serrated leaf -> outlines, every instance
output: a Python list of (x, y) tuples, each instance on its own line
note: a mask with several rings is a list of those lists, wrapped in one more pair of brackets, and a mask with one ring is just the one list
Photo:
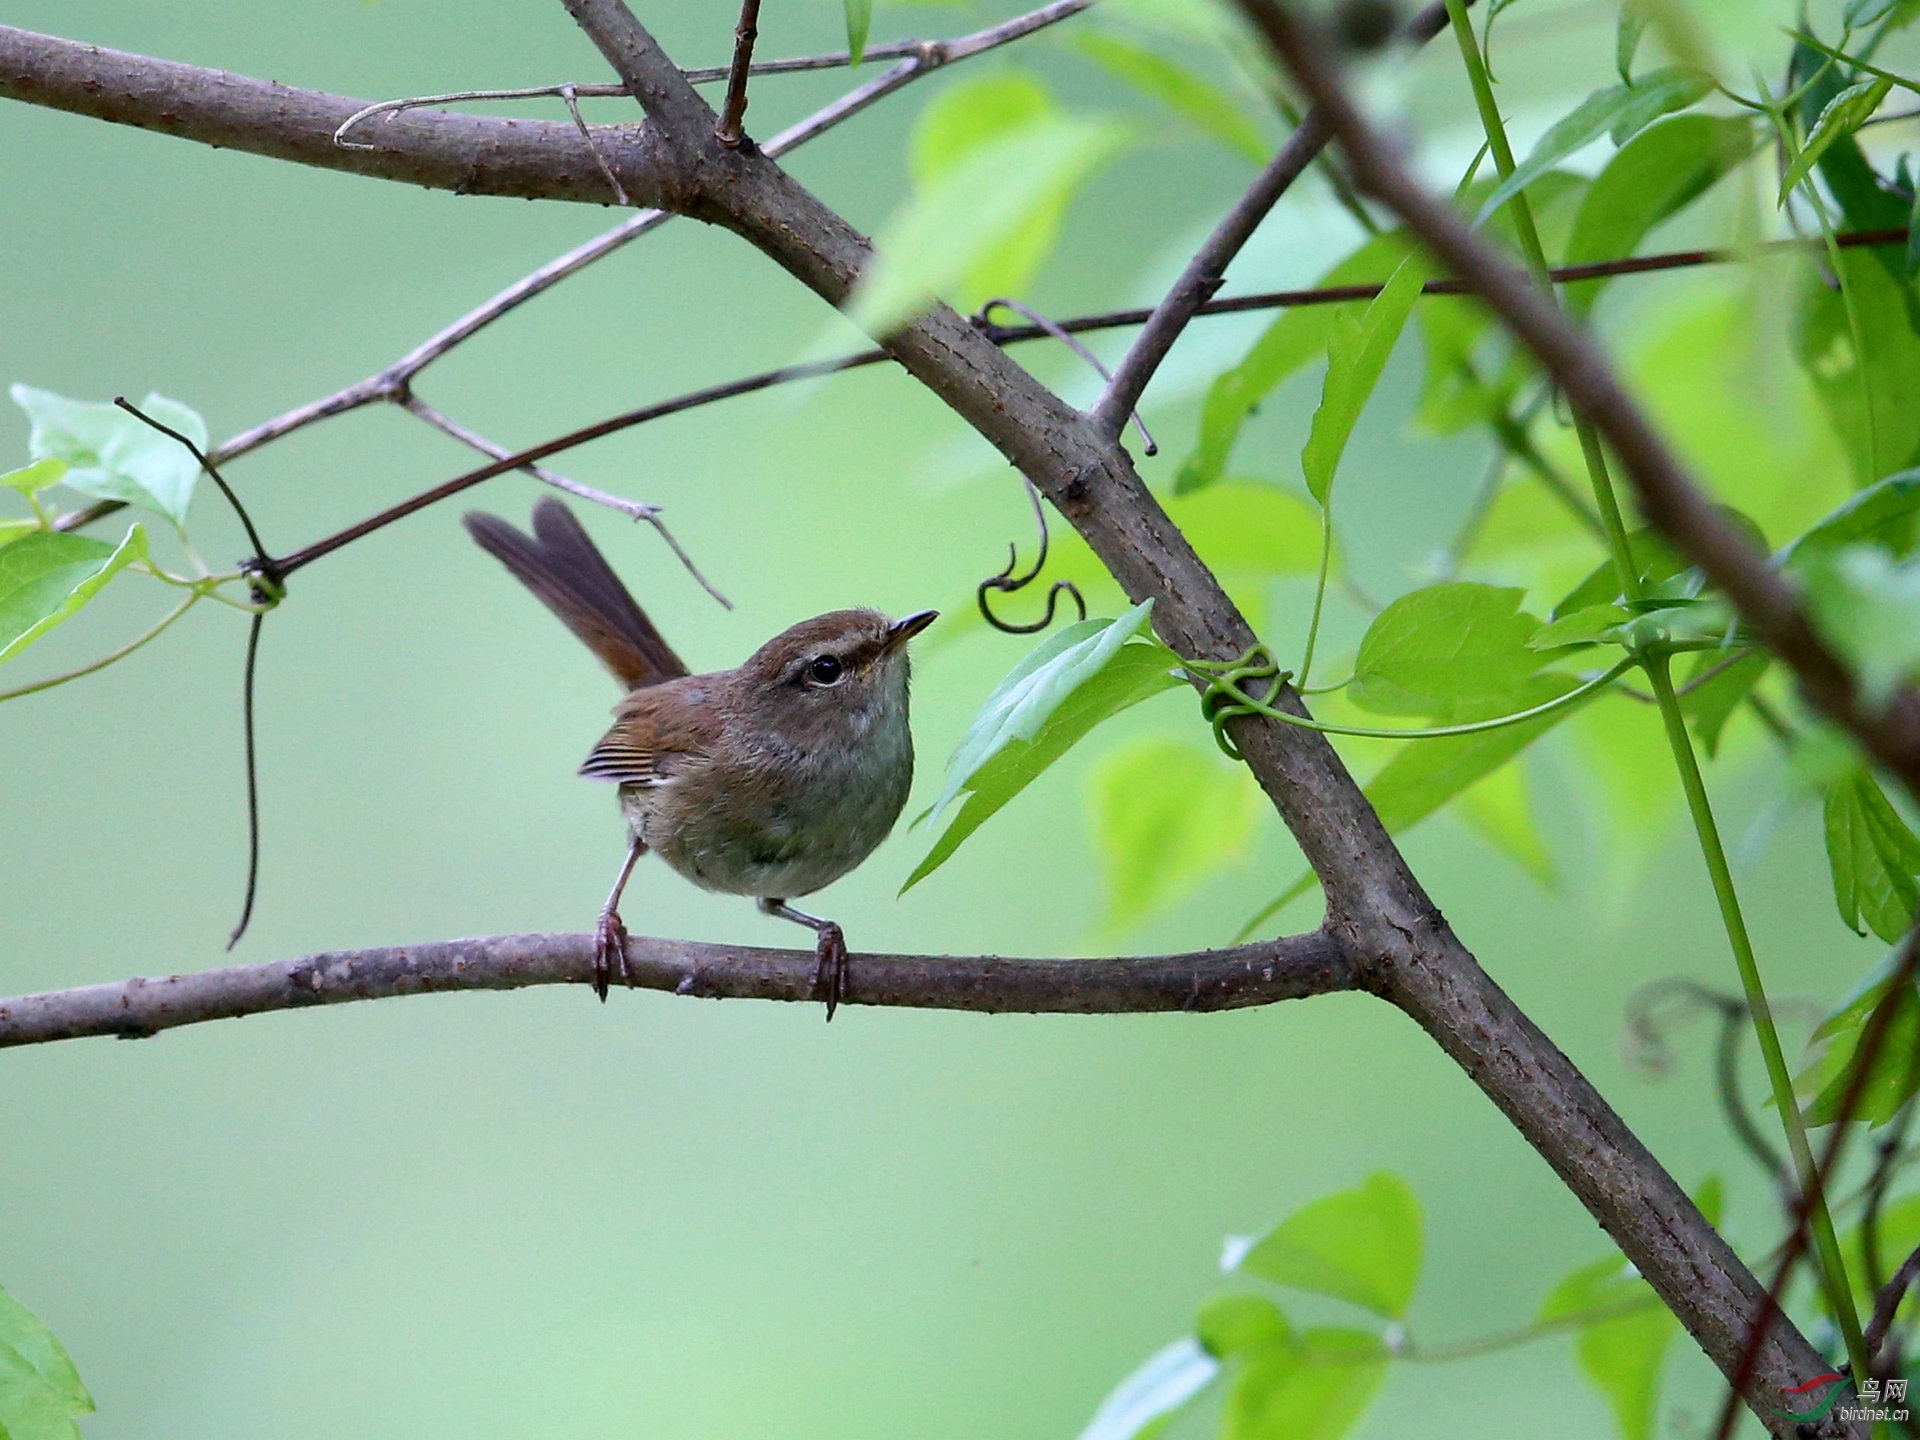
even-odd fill
[[(1175, 484), (1176, 496), (1194, 492), (1220, 479), (1247, 419), (1279, 384), (1324, 351), (1341, 313), (1356, 314), (1369, 302), (1357, 301), (1346, 304), (1301, 307), (1284, 311), (1273, 320), (1241, 361), (1214, 380), (1204, 400), (1195, 450), (1182, 462)], [(1317, 283), (1322, 287), (1383, 283), (1407, 255), (1408, 241), (1398, 232), (1374, 237), (1325, 273)]]
[(1365, 1332), (1327, 1327), (1303, 1332), (1295, 1345), (1268, 1347), (1249, 1356), (1238, 1368), (1222, 1412), (1221, 1440), (1337, 1440), (1359, 1420), (1383, 1382), (1389, 1365), (1389, 1354), (1377, 1336)]
[(0, 1289), (0, 1435), (13, 1440), (79, 1440), (73, 1417), (93, 1412), (94, 1404), (65, 1349), (49, 1329), (17, 1300)]
[(1404, 1180), (1389, 1172), (1375, 1172), (1356, 1188), (1331, 1194), (1302, 1208), (1262, 1237), (1240, 1260), (1239, 1271), (1276, 1283), (1349, 1301), (1389, 1318), (1403, 1317), (1418, 1280), (1422, 1253), (1421, 1217), (1418, 1201)]
[(1334, 475), (1357, 419), (1374, 390), (1420, 294), (1428, 271), (1415, 255), (1404, 259), (1381, 291), (1359, 317), (1344, 313), (1336, 318), (1328, 343), (1328, 364), (1320, 402), (1314, 413), (1309, 437), (1302, 452), (1302, 466), (1308, 490), (1324, 509), (1329, 501)]
[(1630, 137), (1662, 115), (1688, 107), (1713, 90), (1713, 77), (1689, 66), (1670, 66), (1646, 74), (1633, 84), (1613, 86), (1593, 93), (1542, 136), (1526, 159), (1496, 186), (1477, 214), (1475, 225), (1484, 224), (1506, 203), (1566, 157), (1609, 132), (1617, 145), (1624, 145)]
[(857, 68), (862, 60), (870, 31), (872, 10), (872, 0), (843, 0), (845, 26), (852, 67)]
[[(1583, 1373), (1608, 1402), (1625, 1440), (1651, 1440), (1664, 1355), (1679, 1325), (1669, 1310), (1659, 1303), (1581, 1325), (1574, 1348)], [(1539, 1316), (1543, 1322), (1590, 1309), (1614, 1310), (1641, 1299), (1656, 1300), (1650, 1287), (1615, 1256), (1575, 1269), (1548, 1297)]]
[[(1756, 129), (1745, 117), (1682, 115), (1658, 122), (1637, 135), (1611, 158), (1583, 197), (1566, 249), (1565, 264), (1581, 264), (1629, 257), (1655, 226), (1683, 209), (1754, 152)], [(1570, 308), (1583, 315), (1590, 312), (1608, 280), (1596, 279), (1565, 286), (1562, 291)]]
[(1540, 668), (1544, 656), (1528, 646), (1542, 622), (1519, 609), (1525, 591), (1470, 582), (1446, 582), (1404, 594), (1386, 607), (1372, 622), (1359, 647), (1348, 695), (1355, 704), (1381, 715), (1445, 716), (1464, 703), (1507, 692)]
[(1259, 794), (1240, 767), (1224, 762), (1216, 752), (1167, 738), (1151, 737), (1132, 743), (1102, 759), (1090, 777), (1092, 833), (1109, 895), (1106, 924), (1122, 928), (1185, 895), (1214, 871), (1242, 854), (1253, 831)]
[[(9, 393), (30, 420), (29, 454), (36, 459), (58, 458), (70, 466), (61, 483), (85, 495), (143, 506), (184, 526), (199, 472), (198, 463), (184, 447), (114, 405), (83, 402), (17, 383)], [(142, 411), (188, 436), (204, 451), (208, 429), (199, 414), (181, 403), (150, 392), (141, 403)]]
[(60, 482), (68, 468), (66, 461), (50, 457), (35, 462), (25, 467), (0, 475), (0, 484), (29, 496)]
[[(1869, 1017), (1891, 993), (1902, 955), (1896, 946), (1829, 1014), (1813, 1032), (1811, 1057), (1794, 1079), (1795, 1093), (1805, 1101), (1804, 1120), (1814, 1126), (1835, 1123), (1862, 1059), (1859, 1049)], [(1914, 1064), (1916, 1047), (1920, 1045), (1920, 990), (1909, 981), (1890, 1002), (1895, 1008), (1851, 1117), (1877, 1127), (1888, 1122), (1915, 1093), (1920, 1067)]]
[(1170, 1417), (1213, 1381), (1220, 1371), (1220, 1362), (1205, 1351), (1194, 1338), (1184, 1337), (1158, 1351), (1121, 1382), (1103, 1402), (1077, 1440), (1147, 1440), (1160, 1432)]
[(960, 164), (917, 194), (907, 208), (890, 221), (880, 237), (877, 257), (846, 304), (846, 316), (873, 336), (885, 336), (932, 304), (936, 295), (964, 281), (972, 289), (1019, 289), (1002, 267), (1011, 253), (1029, 272), (1037, 262), (1031, 236), (1036, 222), (1048, 227), (1047, 246), (1061, 208), (1078, 184), (1121, 149), (1128, 133), (1117, 121), (1063, 117), (1041, 121), (976, 148)]
[(1170, 109), (1200, 130), (1256, 165), (1266, 164), (1269, 149), (1258, 129), (1231, 96), (1191, 70), (1146, 47), (1133, 44), (1105, 31), (1083, 31), (1076, 37), (1080, 49), (1121, 80)]
[(1837, 906), (1844, 924), (1863, 935), (1869, 929), (1888, 944), (1899, 941), (1911, 927), (1920, 901), (1920, 842), (1892, 806), (1871, 773), (1862, 766), (1831, 784), (1824, 803), (1825, 837)]
[(909, 888), (943, 863), (969, 835), (1101, 721), (1160, 691), (1185, 683), (1178, 674), (1179, 659), (1157, 642), (1132, 639), (1146, 621), (1150, 602), (1145, 602), (1118, 620), (1090, 620), (1062, 629), (1031, 652), (990, 695), (949, 763), (947, 784), (925, 818), (936, 818), (965, 790), (967, 800), (901, 890)]
[(1836, 141), (1851, 135), (1879, 108), (1892, 86), (1892, 81), (1884, 76), (1850, 85), (1832, 98), (1821, 112), (1804, 145), (1782, 179), (1777, 202), (1784, 207), (1794, 189), (1807, 179), (1814, 165)]
[(0, 664), (16, 656), (35, 640), (79, 610), (125, 566), (146, 556), (146, 537), (143, 527), (135, 524), (117, 547), (73, 534), (43, 531), (27, 536), (0, 549)]

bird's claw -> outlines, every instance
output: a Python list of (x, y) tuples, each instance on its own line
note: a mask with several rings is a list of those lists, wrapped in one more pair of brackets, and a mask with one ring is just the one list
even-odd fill
[(831, 1022), (838, 1004), (846, 999), (848, 984), (848, 952), (843, 932), (837, 923), (826, 922), (817, 930), (816, 949), (816, 971), (814, 979), (814, 994), (826, 1004), (826, 1021)]
[(595, 931), (595, 953), (592, 988), (603, 1003), (607, 1000), (612, 977), (616, 974), (623, 984), (631, 985), (632, 979), (626, 956), (627, 930), (617, 912), (610, 909), (601, 913)]

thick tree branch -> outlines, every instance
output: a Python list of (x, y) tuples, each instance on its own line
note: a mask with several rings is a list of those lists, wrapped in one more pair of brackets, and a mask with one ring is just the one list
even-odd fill
[[(407, 112), (376, 129), (372, 149), (336, 147), (332, 133), (367, 102), (0, 26), (0, 96), (271, 158), (458, 192), (607, 204), (614, 198), (592, 149), (570, 122), (508, 119), (423, 110)], [(595, 127), (593, 140), (638, 203), (656, 204), (672, 172), (645, 126)]]
[[(1359, 789), (1323, 736), (1250, 715), (1231, 722), (1234, 740), (1321, 879), (1327, 899), (1329, 932), (1339, 936), (1361, 970), (1361, 984), (1408, 1011), (1475, 1080), (1599, 1220), (1718, 1365), (1733, 1369), (1762, 1292), (1759, 1284), (1681, 1189), (1579, 1072), (1484, 973), (1427, 896)], [(1013, 364), (988, 338), (947, 307), (938, 305), (884, 342), (894, 357), (1023, 471), (1076, 527), (1133, 600), (1154, 599), (1154, 629), (1178, 654), (1203, 659), (1237, 659), (1255, 640), (1251, 628), (1138, 477), (1120, 444)], [(697, 213), (735, 230), (833, 305), (843, 303), (871, 254), (867, 240), (778, 168), (753, 155), (687, 142), (712, 120), (706, 110), (674, 146), (694, 166)], [(690, 90), (619, 0), (564, 0), (632, 89)], [(1783, 1328), (1768, 1340), (1758, 1373), (1775, 1390), (1804, 1381), (1823, 1361), (1804, 1338)], [(1297, 695), (1282, 687), (1277, 702), (1303, 710)]]
[[(508, 990), (548, 984), (591, 984), (595, 944), (591, 934), (527, 934), (318, 954), (294, 960), (106, 984), (0, 1000), (0, 1048), (93, 1036), (143, 1037), (188, 1024), (310, 1006), (455, 990)], [(1354, 988), (1357, 974), (1338, 942), (1322, 931), (1232, 949), (1139, 958), (1033, 959), (855, 954), (849, 957), (848, 992), (841, 1004), (1010, 1013), (1136, 1013), (1243, 1008)], [(695, 997), (803, 1001), (814, 1000), (818, 963), (815, 953), (630, 936), (626, 951), (636, 987)]]
[(1346, 96), (1334, 67), (1294, 18), (1267, 0), (1241, 0), (1242, 7), (1258, 25), (1338, 136), (1358, 186), (1399, 216), (1427, 249), (1501, 316), (1618, 456), (1639, 497), (1643, 515), (1722, 588), (1775, 654), (1794, 671), (1809, 702), (1847, 729), (1920, 800), (1920, 697), (1909, 687), (1878, 708), (1867, 703), (1849, 670), (1816, 633), (1791, 582), (1726, 519), (1690, 477), (1618, 379), (1598, 347), (1519, 271), (1478, 238), (1454, 211), (1419, 185)]

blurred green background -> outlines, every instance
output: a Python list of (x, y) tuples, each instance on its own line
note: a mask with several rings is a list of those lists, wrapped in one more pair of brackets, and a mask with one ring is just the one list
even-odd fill
[[(0, 1280), (63, 1337), (99, 1403), (95, 1440), (390, 1436), (1073, 1437), (1113, 1382), (1177, 1333), (1216, 1283), (1219, 1246), (1379, 1167), (1405, 1174), (1426, 1207), (1428, 1263), (1411, 1330), (1438, 1342), (1525, 1322), (1558, 1276), (1607, 1247), (1593, 1223), (1457, 1068), (1396, 1012), (1355, 995), (1215, 1017), (1007, 1018), (770, 1006), (552, 990), (361, 1005), (198, 1027), (141, 1043), (75, 1042), (0, 1055)], [(611, 794), (572, 775), (615, 696), (593, 661), (464, 537), (449, 506), (397, 525), (302, 574), (265, 633), (259, 699), (265, 846), (260, 907), (237, 961), (471, 933), (587, 927), (620, 856)], [(89, 399), (156, 389), (197, 406), (221, 437), (375, 370), (455, 315), (617, 217), (584, 207), (459, 198), (292, 167), (11, 104), (0, 111), (0, 375)], [(792, 619), (845, 603), (957, 613), (1030, 524), (1017, 484), (980, 441), (895, 370), (879, 369), (672, 418), (564, 458), (567, 474), (656, 503), (737, 609), (722, 612), (643, 529), (585, 517), (694, 667), (727, 666)], [(222, 964), (244, 864), (238, 706), (243, 620), (209, 605), (151, 649), (98, 677), (0, 708), (8, 778), (0, 852), (0, 994)], [(1656, 976), (1733, 982), (1698, 861), (1653, 801), (1631, 866), (1604, 862), (1565, 736), (1535, 765), (1562, 882), (1547, 890), (1445, 817), (1409, 837), (1416, 869), (1492, 973), (1596, 1081), (1685, 1184), (1726, 1173), (1736, 1238), (1763, 1238), (1770, 1200), (1712, 1111), (1703, 1026), (1662, 1085), (1628, 1072), (1617, 1045), (1626, 997)], [(423, 395), (504, 443), (528, 443), (617, 410), (795, 357), (831, 318), (734, 238), (680, 220), (513, 315), (427, 374)], [(818, 902), (862, 948), (1064, 955), (1221, 944), (1298, 866), (1271, 814), (1247, 857), (1173, 912), (1112, 938), (1082, 809), (1087, 765), (1130, 734), (1203, 736), (1183, 698), (1148, 704), (1035, 786), (925, 885), (893, 898), (927, 842), (906, 831)], [(558, 5), (380, 1), (278, 12), (232, 1), (13, 0), (8, 23), (366, 98), (604, 76)], [(1229, 154), (1166, 125), (1079, 201), (1032, 299), (1055, 315), (1145, 299), (1246, 178)], [(1420, 357), (1409, 343), (1348, 453), (1339, 504), (1355, 576), (1380, 598), (1423, 580), (1483, 468), (1483, 441), (1418, 436), (1406, 424)], [(1778, 766), (1755, 744), (1714, 776), (1775, 993), (1833, 995), (1865, 958), (1831, 916), (1813, 811), (1784, 802)], [(465, 451), (384, 408), (315, 427), (230, 469), (269, 542), (290, 549), (469, 464)], [(1398, 1366), (1360, 1435), (1603, 1435), (1611, 1425), (1559, 1339), (1472, 1363)], [(1545, 4), (1504, 38), (1504, 72), (1523, 120), (1607, 80), (1612, 7)], [(956, 68), (802, 152), (792, 167), (866, 230), (902, 195), (904, 127)], [(917, 667), (918, 809), (975, 707), (1026, 642), (938, 626)], [(625, 907), (635, 931), (793, 945), (792, 930), (645, 865)], [(1309, 282), (1347, 242), (1325, 199), (1307, 199), (1272, 224), (1233, 283)], [(1191, 386), (1258, 329), (1246, 320), (1203, 322), (1157, 393), (1164, 485), (1192, 430)], [(158, 604), (150, 587), (124, 585), (13, 668), (46, 674), (120, 643)], [(1470, 109), (1451, 46), (1436, 46), (1393, 80), (1439, 154), (1461, 150)], [(1241, 447), (1247, 469), (1289, 478), (1319, 382), (1294, 380)], [(640, 11), (683, 64), (723, 60), (732, 10), (659, 0)], [(766, 136), (846, 83), (835, 75), (756, 81), (749, 128)], [(838, 6), (769, 4), (762, 54), (833, 48)], [(1629, 340), (1702, 292), (1699, 278), (1648, 283), (1608, 311)], [(1075, 105), (1114, 91), (1062, 42), (1016, 52)], [(955, 33), (1012, 12), (880, 7), (874, 39)], [(1698, 1426), (1714, 1400), (1704, 1363), (1679, 1342), (1662, 1417)], [(216, 563), (243, 553), (237, 528), (204, 493), (194, 523)], [(472, 501), (522, 519), (536, 487), (507, 476)], [(1305, 591), (1276, 588), (1271, 631), (1298, 636)], [(1021, 359), (1085, 399), (1071, 362), (1030, 346)], [(0, 465), (24, 458), (25, 422), (0, 412)]]

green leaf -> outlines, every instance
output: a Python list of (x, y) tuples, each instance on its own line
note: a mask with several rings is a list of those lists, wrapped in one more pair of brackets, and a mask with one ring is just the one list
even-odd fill
[(1175, 497), (1166, 508), (1190, 543), (1214, 571), (1253, 576), (1311, 574), (1317, 569), (1320, 543), (1319, 518), (1313, 507), (1295, 493), (1260, 480), (1225, 479), (1195, 494)]
[(1224, 1406), (1221, 1427), (1221, 1440), (1337, 1440), (1358, 1421), (1384, 1381), (1390, 1358), (1379, 1337), (1362, 1331), (1321, 1328), (1304, 1332), (1294, 1346), (1271, 1346), (1247, 1358), (1238, 1370)]
[(1328, 343), (1328, 364), (1321, 396), (1301, 458), (1308, 490), (1324, 509), (1329, 501), (1334, 475), (1355, 423), (1376, 386), (1425, 282), (1427, 268), (1412, 254), (1402, 261), (1383, 289), (1358, 318), (1347, 312), (1337, 316)]
[(1713, 90), (1712, 76), (1688, 66), (1672, 66), (1644, 74), (1638, 81), (1596, 91), (1543, 135), (1525, 160), (1498, 184), (1479, 210), (1475, 224), (1484, 224), (1501, 207), (1563, 159), (1610, 131), (1617, 146), (1660, 116), (1691, 105)]
[(1346, 1300), (1389, 1318), (1403, 1317), (1419, 1278), (1422, 1248), (1421, 1217), (1418, 1201), (1404, 1180), (1388, 1172), (1374, 1172), (1359, 1187), (1327, 1196), (1302, 1208), (1262, 1237), (1239, 1261), (1239, 1271), (1286, 1286)]
[[(199, 472), (199, 464), (185, 448), (112, 404), (83, 402), (17, 383), (9, 393), (30, 420), (29, 454), (36, 459), (57, 458), (70, 465), (62, 483), (85, 495), (143, 506), (184, 526)], [(150, 393), (140, 404), (145, 413), (191, 438), (204, 451), (208, 429), (199, 414), (181, 403)]]
[[(1710, 758), (1717, 755), (1724, 728), (1736, 708), (1752, 691), (1771, 663), (1770, 656), (1764, 651), (1755, 650), (1727, 665), (1728, 655), (1704, 651), (1695, 658), (1689, 689), (1681, 696), (1681, 706)], [(1699, 681), (1700, 676), (1724, 664), (1723, 668), (1710, 679)]]
[(1047, 639), (1016, 667), (986, 701), (949, 763), (947, 785), (925, 818), (936, 817), (963, 791), (970, 792), (964, 805), (901, 890), (910, 888), (945, 861), (967, 836), (1103, 720), (1158, 692), (1181, 684), (1178, 657), (1154, 640), (1128, 643), (1146, 621), (1150, 602), (1145, 602), (1118, 620), (1089, 620), (1063, 629)]
[(69, 468), (64, 460), (49, 457), (35, 462), (23, 468), (0, 475), (0, 484), (16, 490), (29, 496), (60, 482)]
[[(1914, 294), (1874, 252), (1850, 248), (1841, 253), (1838, 269), (1853, 297), (1867, 363), (1864, 389), (1844, 296), (1811, 264), (1802, 269), (1792, 335), (1794, 351), (1851, 463), (1856, 483), (1865, 487), (1889, 473), (1920, 463), (1920, 407), (1911, 403), (1920, 386), (1920, 323)], [(1866, 406), (1871, 401), (1874, 432), (1869, 436)], [(1903, 203), (1899, 223), (1907, 219)]]
[(957, 168), (960, 163), (982, 147), (1039, 122), (1058, 118), (1062, 112), (1045, 86), (1035, 76), (1016, 68), (971, 77), (943, 89), (927, 104), (911, 129), (908, 147), (909, 171), (916, 186), (928, 187)]
[(0, 521), (0, 547), (31, 534), (38, 533), (44, 528), (39, 520), (30, 517), (14, 520)]
[[(888, 222), (877, 243), (877, 255), (844, 306), (848, 318), (874, 336), (886, 336), (933, 304), (935, 295), (963, 282), (973, 288), (1020, 289), (1019, 277), (1008, 275), (1009, 256), (1030, 270), (1051, 243), (1061, 209), (1082, 180), (1117, 153), (1128, 137), (1124, 125), (1109, 119), (1049, 116), (979, 143), (915, 194), (911, 202)], [(1046, 242), (1036, 249), (1032, 238), (1038, 224)]]
[(1448, 582), (1409, 592), (1388, 605), (1375, 619), (1361, 641), (1348, 694), (1355, 704), (1379, 714), (1426, 716), (1448, 715), (1463, 703), (1506, 692), (1540, 668), (1543, 656), (1529, 645), (1542, 623), (1519, 609), (1525, 591), (1470, 582)]
[(1202, 1346), (1212, 1355), (1226, 1359), (1277, 1346), (1292, 1344), (1292, 1331), (1285, 1315), (1273, 1302), (1262, 1296), (1237, 1292), (1214, 1296), (1203, 1304), (1196, 1318), (1196, 1333)]
[(1192, 1338), (1181, 1338), (1162, 1348), (1129, 1375), (1108, 1395), (1077, 1440), (1148, 1440), (1163, 1429), (1170, 1418), (1218, 1376), (1221, 1363)]
[[(1683, 209), (1754, 152), (1756, 137), (1755, 126), (1744, 117), (1683, 115), (1653, 124), (1618, 151), (1588, 189), (1577, 213), (1564, 257), (1569, 265), (1629, 257), (1655, 226)], [(1571, 308), (1583, 315), (1590, 312), (1608, 280), (1596, 279), (1568, 285), (1563, 291)]]
[(44, 531), (24, 537), (0, 549), (0, 663), (13, 658), (40, 636), (78, 611), (126, 565), (146, 556), (146, 537), (143, 527), (135, 524), (117, 547), (82, 536)]
[[(1175, 495), (1184, 495), (1216, 482), (1222, 475), (1246, 420), (1280, 383), (1326, 349), (1340, 314), (1355, 314), (1367, 301), (1347, 304), (1301, 307), (1284, 311), (1270, 323), (1245, 357), (1214, 380), (1204, 401), (1196, 447), (1182, 464), (1175, 483)], [(1407, 255), (1408, 241), (1396, 232), (1374, 237), (1327, 272), (1317, 282), (1321, 287), (1384, 283)]]
[(1891, 79), (1879, 77), (1850, 85), (1833, 97), (1822, 110), (1803, 147), (1783, 178), (1777, 201), (1783, 207), (1794, 189), (1807, 179), (1813, 166), (1837, 140), (1853, 134), (1879, 107), (1892, 87)]
[[(1694, 598), (1704, 589), (1704, 577), (1661, 534), (1648, 526), (1628, 534), (1628, 549), (1651, 609), (1662, 603)], [(1624, 603), (1615, 566), (1610, 559), (1598, 565), (1554, 607), (1549, 618), (1554, 621), (1590, 607)], [(1738, 529), (1755, 549), (1768, 550), (1767, 541), (1759, 526), (1749, 517), (1728, 506), (1716, 506), (1723, 519)]]
[[(1582, 708), (1584, 704), (1573, 704), (1531, 720), (1479, 733), (1407, 742), (1364, 788), (1380, 819), (1390, 833), (1399, 834), (1511, 760), (1545, 732)], [(1453, 718), (1462, 720), (1489, 718), (1541, 705), (1577, 688), (1578, 682), (1567, 676), (1549, 673), (1534, 676), (1504, 696), (1488, 697)]]
[(1650, 18), (1641, 5), (1633, 0), (1627, 0), (1621, 7), (1616, 36), (1616, 67), (1624, 84), (1632, 85), (1632, 66), (1644, 31)]
[(1655, 1302), (1646, 1307), (1581, 1325), (1574, 1350), (1583, 1373), (1608, 1402), (1625, 1440), (1651, 1440), (1664, 1355), (1679, 1325), (1669, 1310), (1659, 1304), (1647, 1283), (1628, 1270), (1622, 1258), (1615, 1256), (1576, 1269), (1554, 1289), (1543, 1304), (1539, 1320), (1548, 1321), (1589, 1310), (1613, 1311), (1642, 1299)]
[[(1900, 949), (1894, 949), (1876, 966), (1813, 1032), (1814, 1055), (1795, 1078), (1795, 1092), (1806, 1101), (1805, 1123), (1817, 1126), (1836, 1122), (1862, 1058), (1858, 1050), (1871, 1014), (1890, 993), (1900, 961)], [(1920, 991), (1910, 981), (1891, 1002), (1895, 1008), (1852, 1116), (1875, 1128), (1888, 1122), (1915, 1093), (1920, 1067), (1914, 1063), (1920, 1042)]]
[(95, 1406), (69, 1356), (52, 1332), (17, 1300), (0, 1289), (0, 1435), (12, 1440), (80, 1440), (72, 1417), (93, 1412)]
[(1244, 852), (1253, 830), (1259, 793), (1240, 767), (1225, 763), (1217, 753), (1167, 738), (1151, 737), (1133, 743), (1104, 758), (1091, 775), (1092, 829), (1109, 896), (1106, 924), (1119, 929), (1174, 901)]
[(1200, 130), (1258, 166), (1266, 164), (1269, 149), (1258, 129), (1229, 94), (1192, 71), (1154, 51), (1101, 31), (1083, 31), (1077, 37), (1079, 48), (1120, 79), (1169, 108)]
[(1889, 944), (1899, 941), (1911, 927), (1920, 901), (1920, 842), (1897, 813), (1870, 772), (1861, 766), (1830, 785), (1824, 804), (1825, 837), (1837, 904), (1843, 923), (1863, 936), (1868, 928)]
[(1618, 604), (1606, 603), (1584, 606), (1540, 627), (1527, 642), (1530, 648), (1543, 652), (1559, 649), (1570, 649), (1602, 643), (1607, 634), (1632, 618), (1630, 613)]
[(1812, 555), (1799, 569), (1806, 583), (1809, 607), (1822, 634), (1854, 668), (1870, 703), (1883, 702), (1901, 683), (1920, 672), (1920, 556), (1897, 561), (1876, 546), (1847, 546), (1833, 553)]
[(857, 68), (862, 61), (870, 30), (872, 10), (872, 0), (843, 0), (846, 32), (852, 67)]
[(1537, 824), (1534, 801), (1525, 765), (1509, 762), (1468, 787), (1459, 796), (1458, 816), (1486, 841), (1510, 859), (1544, 887), (1555, 883), (1556, 869)]
[(1790, 568), (1797, 568), (1816, 553), (1830, 553), (1850, 544), (1863, 543), (1874, 544), (1901, 558), (1911, 553), (1920, 537), (1920, 469), (1907, 469), (1891, 475), (1859, 491), (1784, 548), (1778, 559)]

